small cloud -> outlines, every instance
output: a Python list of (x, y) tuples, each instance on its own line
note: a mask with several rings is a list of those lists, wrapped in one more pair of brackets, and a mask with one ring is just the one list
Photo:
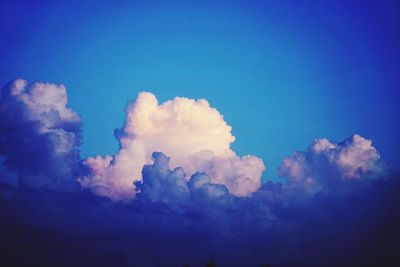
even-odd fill
[(371, 140), (366, 139), (358, 135), (354, 135), (341, 142), (337, 143), (333, 143), (326, 139), (318, 139), (313, 142), (306, 151), (297, 151), (291, 156), (284, 158), (278, 170), (278, 175), (289, 178), (286, 186), (310, 192), (313, 194), (321, 190), (330, 190), (333, 184), (358, 181), (368, 181), (374, 178), (381, 177), (384, 173), (384, 165), (377, 150), (372, 144)]

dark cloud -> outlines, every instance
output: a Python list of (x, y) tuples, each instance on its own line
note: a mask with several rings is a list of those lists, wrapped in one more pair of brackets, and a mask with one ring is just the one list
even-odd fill
[(64, 86), (45, 83), (37, 83), (29, 84), (23, 80), (13, 80), (3, 87), (0, 102), (0, 155), (4, 158), (3, 163), (9, 171), (15, 172), (18, 176), (20, 185), (32, 188), (55, 188), (69, 190), (78, 186), (73, 177), (79, 161), (79, 154), (78, 147), (80, 140), (80, 130), (81, 124), (79, 116), (67, 107), (67, 95)]
[(163, 203), (169, 206), (192, 207), (197, 204), (200, 205), (210, 202), (214, 204), (227, 204), (232, 201), (232, 197), (225, 185), (221, 184), (212, 183), (210, 177), (205, 173), (196, 172), (188, 180), (182, 167), (178, 167), (171, 171), (169, 167), (170, 158), (159, 152), (154, 152), (152, 156), (154, 163), (151, 165), (145, 165), (142, 172), (143, 180), (135, 184), (138, 191), (137, 196), (138, 200)]

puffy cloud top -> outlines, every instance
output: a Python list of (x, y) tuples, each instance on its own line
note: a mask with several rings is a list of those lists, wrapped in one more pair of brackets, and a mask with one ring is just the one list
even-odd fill
[(80, 124), (80, 118), (74, 111), (67, 107), (67, 103), (68, 103), (66, 90), (64, 86), (47, 83), (34, 83), (29, 86), (26, 80), (18, 79), (9, 83), (2, 91), (2, 103), (9, 108), (14, 104), (24, 111), (25, 120), (40, 122), (38, 131), (41, 133), (48, 132), (57, 127), (61, 127), (68, 124)]
[(376, 177), (384, 170), (382, 161), (380, 159), (380, 155), (372, 144), (371, 140), (366, 139), (358, 135), (354, 135), (344, 141), (339, 143), (333, 143), (326, 139), (318, 139), (313, 142), (306, 152), (298, 151), (291, 156), (284, 159), (281, 166), (278, 169), (278, 175), (288, 177), (288, 186), (299, 187), (314, 192), (323, 189), (328, 183), (361, 180)]
[(223, 117), (216, 109), (211, 107), (205, 99), (195, 100), (182, 97), (177, 97), (173, 100), (168, 101), (160, 105), (153, 94), (146, 92), (142, 92), (138, 96), (136, 101), (128, 106), (126, 122), (120, 135), (122, 146), (126, 142), (128, 143), (134, 137), (141, 140), (145, 145), (145, 149), (152, 152), (159, 150), (168, 153), (172, 152), (185, 151), (184, 153), (178, 153), (172, 163), (185, 161), (187, 156), (199, 151), (206, 150), (212, 150), (216, 156), (223, 157), (230, 156), (234, 154), (230, 149), (230, 145), (235, 139), (231, 132), (231, 127), (224, 121)]
[(260, 179), (265, 167), (261, 159), (253, 156), (238, 157), (229, 147), (235, 138), (231, 133), (231, 127), (224, 121), (223, 116), (204, 99), (196, 100), (181, 97), (159, 104), (155, 96), (147, 92), (141, 92), (135, 102), (129, 105), (126, 110), (126, 118), (125, 125), (116, 131), (116, 136), (120, 144), (120, 149), (115, 156), (97, 157), (88, 158), (83, 164), (89, 168), (89, 175), (82, 176), (80, 180), (82, 185), (91, 189), (97, 194), (109, 197), (115, 200), (128, 200), (135, 196), (134, 182), (142, 179), (141, 169), (143, 165), (150, 163), (153, 151), (161, 151), (172, 156), (171, 163), (172, 168), (182, 166), (188, 173), (189, 177), (197, 171), (205, 172), (209, 174), (213, 182), (225, 184), (232, 194), (243, 196), (247, 196), (258, 189), (261, 184)]

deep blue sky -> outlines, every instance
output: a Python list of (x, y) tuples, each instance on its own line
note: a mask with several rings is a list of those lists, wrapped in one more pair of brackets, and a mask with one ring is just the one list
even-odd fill
[(342, 140), (354, 133), (370, 138), (392, 168), (400, 169), (400, 126), (399, 121), (400, 89), (400, 4), (396, 1), (294, 1), (212, 1), (189, 2), (185, 1), (131, 1), (109, 4), (86, 1), (3, 1), (0, 5), (0, 83), (4, 84), (11, 79), (19, 77), (32, 81), (45, 81), (64, 84), (67, 88), (71, 107), (80, 114), (84, 123), (82, 156), (115, 153), (118, 146), (112, 131), (123, 124), (124, 116), (123, 109), (129, 99), (134, 99), (139, 91), (146, 90), (153, 92), (162, 102), (177, 96), (205, 98), (224, 115), (226, 121), (233, 126), (233, 133), (237, 138), (233, 149), (240, 154), (253, 154), (262, 157), (267, 166), (266, 178), (274, 178), (276, 169), (283, 157), (291, 154), (294, 150), (303, 149), (315, 138), (324, 137), (334, 140)]

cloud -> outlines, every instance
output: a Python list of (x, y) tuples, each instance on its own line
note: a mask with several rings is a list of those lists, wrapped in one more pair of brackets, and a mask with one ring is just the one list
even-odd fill
[(151, 155), (154, 162), (152, 165), (145, 165), (143, 168), (143, 181), (135, 183), (138, 191), (137, 199), (153, 202), (160, 202), (172, 206), (178, 206), (187, 208), (191, 205), (196, 204), (202, 205), (208, 202), (220, 203), (225, 204), (230, 201), (230, 195), (226, 186), (222, 184), (212, 183), (210, 176), (205, 173), (196, 172), (188, 179), (182, 167), (178, 167), (172, 170), (169, 169), (170, 158), (159, 152), (155, 152)]
[(145, 165), (143, 168), (143, 183), (137, 183), (137, 188), (140, 192), (138, 197), (154, 202), (162, 202), (167, 204), (172, 203), (183, 203), (188, 201), (189, 189), (187, 185), (186, 176), (183, 168), (179, 167), (171, 171), (169, 168), (169, 163), (170, 159), (161, 152), (155, 152), (151, 155), (154, 161), (153, 165)]
[(139, 94), (135, 102), (127, 106), (125, 126), (115, 132), (121, 148), (115, 156), (93, 157), (86, 159), (83, 164), (88, 168), (89, 174), (80, 178), (82, 186), (89, 188), (97, 194), (116, 200), (129, 200), (135, 196), (134, 182), (142, 179), (141, 169), (143, 165), (150, 163), (153, 151), (160, 151), (173, 156), (170, 163), (173, 168), (181, 166), (186, 170), (189, 177), (197, 171), (206, 172), (210, 177), (212, 182), (224, 184), (232, 194), (240, 196), (248, 196), (259, 188), (261, 184), (260, 180), (265, 167), (261, 159), (254, 156), (239, 157), (231, 150), (230, 145), (235, 139), (231, 133), (231, 128), (224, 120), (221, 114), (204, 99), (196, 100), (181, 97), (159, 104), (155, 96), (150, 93), (144, 92)]
[(278, 174), (288, 178), (286, 186), (295, 189), (305, 190), (311, 193), (315, 193), (321, 190), (329, 190), (334, 189), (332, 185), (341, 182), (345, 182), (368, 181), (383, 175), (385, 170), (384, 165), (376, 148), (372, 146), (372, 142), (358, 135), (354, 135), (340, 143), (333, 143), (326, 139), (318, 139), (313, 142), (306, 151), (297, 151), (291, 156), (285, 158), (278, 170)]
[[(22, 80), (14, 80), (3, 88), (0, 104), (0, 250), (4, 252), (0, 258), (0, 266), (23, 266), (27, 265), (48, 266), (178, 266), (188, 263), (192, 266), (200, 266), (211, 257), (221, 266), (259, 266), (269, 262), (276, 266), (397, 266), (400, 235), (398, 228), (400, 220), (400, 174), (389, 175), (381, 158), (371, 141), (355, 134), (339, 144), (323, 139), (316, 139), (306, 151), (299, 151), (284, 159), (278, 173), (287, 179), (261, 185), (259, 179), (265, 167), (261, 159), (251, 156), (238, 157), (230, 148), (233, 138), (221, 115), (204, 100), (196, 101), (180, 97), (159, 105), (153, 95), (142, 92), (136, 102), (128, 106), (125, 126), (116, 133), (121, 146), (119, 151), (115, 156), (93, 157), (81, 161), (79, 157), (80, 130), (81, 124), (79, 116), (68, 107), (66, 92), (64, 86), (44, 83), (29, 84)], [(150, 151), (159, 146), (171, 153)], [(82, 187), (75, 181), (79, 175)], [(202, 121), (203, 116), (209, 116), (208, 120)]]
[(213, 182), (226, 185), (232, 194), (238, 196), (248, 196), (260, 188), (261, 184), (261, 178), (262, 174), (265, 170), (265, 166), (261, 158), (250, 155), (240, 157), (235, 155), (227, 158), (216, 157), (211, 151), (203, 151), (190, 155), (188, 164), (192, 170), (199, 170), (208, 174), (211, 178)]
[(64, 86), (46, 83), (37, 83), (29, 84), (24, 80), (18, 79), (10, 82), (4, 86), (1, 93), (0, 108), (0, 154), (3, 158), (3, 163), (6, 169), (17, 174), (20, 185), (38, 189), (43, 188), (66, 190), (77, 187), (73, 174), (78, 164), (79, 158), (78, 146), (80, 141), (80, 130), (81, 124), (79, 116), (68, 107), (66, 90)]
[[(322, 191), (300, 203), (293, 201), (287, 202), (287, 197), (301, 198), (305, 191), (293, 192), (282, 184), (274, 183), (263, 186), (248, 198), (234, 197), (224, 185), (212, 183), (210, 177), (203, 173), (196, 173), (187, 179), (183, 168), (169, 169), (170, 158), (159, 152), (152, 154), (154, 162), (143, 167), (143, 180), (138, 182), (136, 199), (128, 203), (115, 202), (81, 191), (71, 193), (61, 192), (57, 194), (33, 194), (29, 192), (21, 192), (0, 207), (0, 211), (6, 220), (0, 219), (0, 229), (6, 232), (2, 242), (13, 251), (20, 247), (28, 246), (35, 240), (35, 247), (31, 250), (19, 251), (19, 255), (37, 264), (45, 265), (49, 262), (60, 264), (108, 266), (113, 265), (132, 266), (150, 266), (160, 264), (168, 266), (179, 266), (186, 262), (199, 267), (209, 258), (214, 258), (220, 266), (259, 266), (270, 261), (275, 266), (292, 266), (300, 263), (307, 266), (369, 266), (371, 262), (389, 266), (398, 259), (395, 253), (400, 235), (397, 230), (400, 176), (375, 180), (370, 184), (358, 183), (343, 195), (333, 191)], [(15, 259), (11, 258), (12, 264), (21, 261), (21, 257)], [(16, 237), (9, 233), (26, 233)], [(9, 260), (10, 253), (0, 261)]]

